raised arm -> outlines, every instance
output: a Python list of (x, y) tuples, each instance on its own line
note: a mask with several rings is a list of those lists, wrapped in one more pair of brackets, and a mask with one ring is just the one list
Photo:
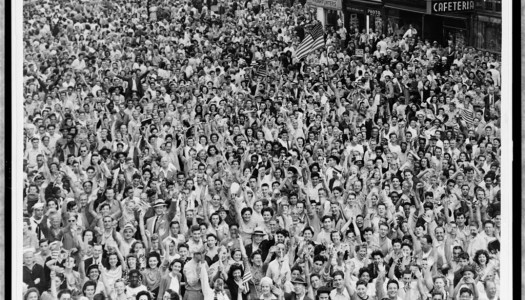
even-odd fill
[(185, 200), (181, 200), (180, 203), (180, 224), (181, 232), (188, 232), (187, 218), (186, 217), (187, 201)]
[(386, 267), (384, 263), (383, 263), (379, 265), (378, 266), (378, 277), (377, 277), (375, 286), (376, 290), (377, 299), (383, 299), (386, 295), (383, 287), (386, 276)]
[(146, 230), (144, 222), (144, 219), (145, 213), (142, 209), (139, 214), (139, 221), (138, 219), (140, 231), (142, 240), (146, 247), (147, 249), (149, 246), (149, 241), (146, 234)]

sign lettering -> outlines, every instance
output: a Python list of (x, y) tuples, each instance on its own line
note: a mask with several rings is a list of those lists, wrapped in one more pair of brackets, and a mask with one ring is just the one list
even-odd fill
[(475, 1), (432, 1), (431, 6), (431, 12), (434, 13), (460, 12), (473, 11), (475, 8)]
[(342, 8), (342, 1), (340, 0), (307, 0), (307, 2), (308, 4), (313, 6), (326, 8), (334, 10), (341, 10)]
[(347, 7), (347, 10), (353, 12), (363, 14), (365, 14), (365, 10), (360, 8), (351, 7)]
[(372, 16), (381, 16), (381, 12), (379, 10), (369, 9), (368, 10), (368, 14)]

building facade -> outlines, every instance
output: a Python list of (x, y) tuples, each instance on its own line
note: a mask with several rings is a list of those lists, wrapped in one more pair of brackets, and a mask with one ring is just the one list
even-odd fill
[(336, 26), (338, 18), (343, 18), (342, 9), (342, 0), (307, 0), (306, 2), (311, 9), (315, 9), (317, 18), (324, 26)]
[(396, 34), (402, 36), (411, 26), (423, 40), (436, 41), (445, 46), (450, 39), (458, 46), (471, 45), (478, 49), (491, 52), (501, 52), (501, 0), (343, 0), (342, 8), (345, 16), (345, 26), (350, 33), (354, 33), (356, 29), (362, 32), (366, 27), (366, 16), (369, 16), (369, 28), (377, 33)]
[(472, 31), (475, 36), (472, 45), (477, 49), (497, 53), (501, 52), (502, 42), (502, 30), (501, 7), (501, 0), (483, 0), (478, 2), (474, 19)]

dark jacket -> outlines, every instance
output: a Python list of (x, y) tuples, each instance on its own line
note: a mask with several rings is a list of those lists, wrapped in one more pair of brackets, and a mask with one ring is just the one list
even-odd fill
[[(44, 268), (40, 265), (35, 263), (31, 269), (26, 266), (23, 267), (23, 282), (28, 285), (28, 289), (29, 288), (35, 287), (41, 293), (43, 293), (47, 288), (47, 282), (45, 279), (44, 272)], [(36, 284), (35, 281), (40, 281)]]
[[(258, 251), (261, 252), (262, 260), (265, 261), (267, 256), (269, 252), (270, 247), (274, 245), (276, 241), (272, 240), (263, 240), (259, 246), (259, 247)], [(248, 244), (250, 245), (245, 246), (247, 256), (250, 258), (253, 252), (253, 244)]]
[(136, 91), (139, 97), (142, 97), (144, 94), (144, 90), (143, 90), (141, 82), (142, 82), (143, 78), (145, 78), (149, 72), (150, 71), (147, 71), (138, 78), (136, 76), (126, 77), (121, 76), (117, 75), (116, 77), (117, 77), (127, 82), (127, 85), (125, 93), (126, 98), (131, 98), (132, 94), (133, 81), (136, 81), (136, 85), (137, 89)]

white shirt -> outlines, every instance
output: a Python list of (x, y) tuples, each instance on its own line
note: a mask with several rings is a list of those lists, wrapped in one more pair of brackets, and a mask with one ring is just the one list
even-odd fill
[(179, 280), (177, 276), (172, 276), (170, 273), (169, 275), (171, 278), (171, 280), (169, 288), (170, 289), (175, 292), (180, 293), (180, 285)]
[(202, 290), (204, 298), (204, 300), (229, 300), (228, 296), (223, 291), (221, 292), (216, 293), (215, 290), (210, 287), (208, 277), (208, 273), (206, 270), (202, 270), (200, 274), (200, 278)]
[(330, 293), (330, 299), (333, 300), (346, 300), (351, 299), (349, 294), (347, 290), (344, 288), (343, 287), (342, 293), (338, 293), (337, 289), (332, 290)]
[(266, 276), (271, 278), (274, 282), (278, 282), (280, 276), (282, 273), (285, 277), (287, 282), (291, 280), (291, 272), (287, 258), (287, 256), (286, 255), (284, 260), (283, 260), (282, 264), (279, 264), (278, 258), (272, 261), (268, 266), (267, 273), (266, 271)]
[(147, 290), (146, 286), (142, 285), (137, 286), (139, 287), (133, 288), (132, 289), (129, 285), (127, 286), (126, 287), (126, 296), (127, 294), (128, 298), (135, 299), (137, 294), (142, 291), (147, 291)]

